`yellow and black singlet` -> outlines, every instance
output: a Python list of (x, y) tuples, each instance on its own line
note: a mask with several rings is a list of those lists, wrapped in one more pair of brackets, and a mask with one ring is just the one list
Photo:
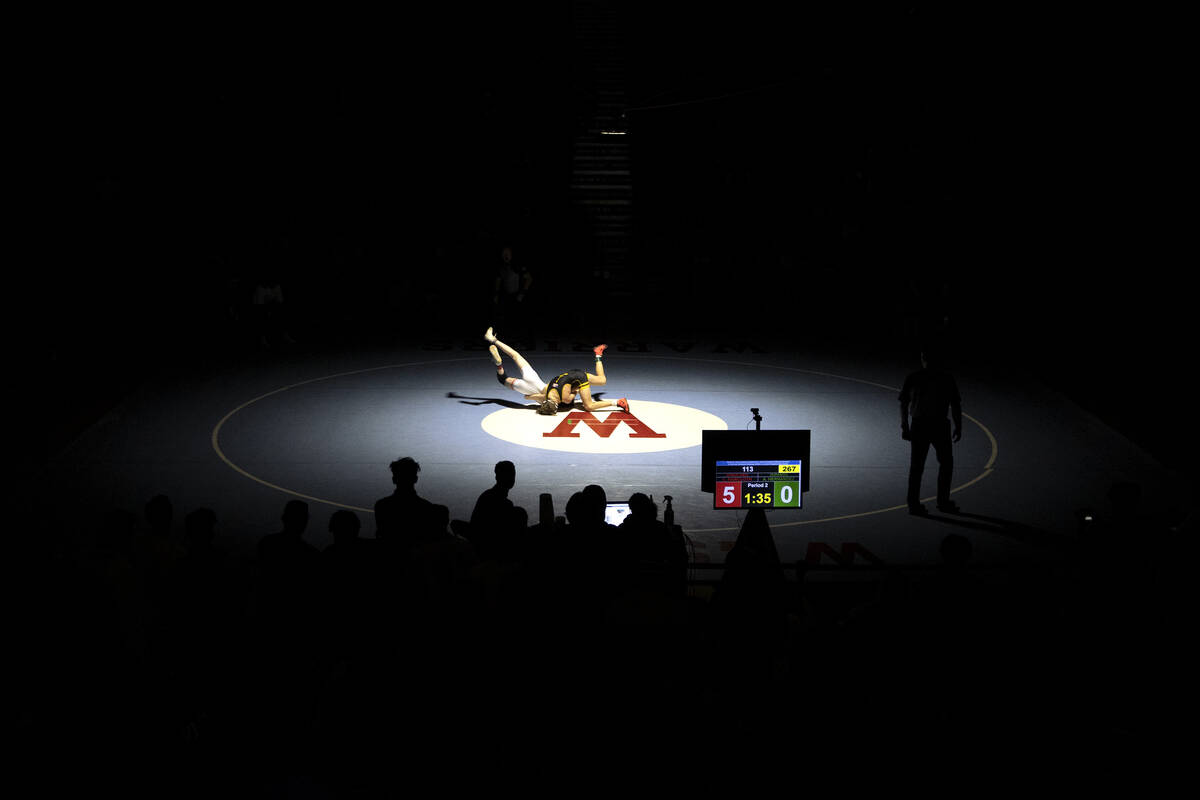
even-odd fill
[(549, 382), (546, 389), (547, 397), (551, 390), (558, 390), (561, 398), (561, 394), (562, 388), (568, 385), (572, 386), (574, 392), (577, 393), (581, 388), (589, 385), (588, 375), (584, 370), (574, 369), (562, 373), (558, 375)]

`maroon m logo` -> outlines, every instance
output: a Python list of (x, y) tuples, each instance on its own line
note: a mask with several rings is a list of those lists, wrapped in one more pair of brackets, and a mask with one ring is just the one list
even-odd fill
[(634, 432), (627, 438), (666, 438), (666, 434), (656, 432), (636, 417), (626, 411), (612, 411), (603, 421), (588, 411), (572, 411), (550, 432), (542, 433), (545, 438), (578, 438), (579, 434), (575, 430), (577, 422), (583, 422), (602, 438), (609, 438), (620, 423), (625, 422)]

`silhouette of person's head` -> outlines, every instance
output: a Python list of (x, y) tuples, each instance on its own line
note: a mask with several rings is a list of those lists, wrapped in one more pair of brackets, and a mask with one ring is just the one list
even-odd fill
[(284, 532), (297, 536), (301, 535), (307, 527), (309, 516), (308, 504), (299, 500), (292, 500), (287, 503), (281, 516)]
[(184, 520), (184, 535), (186, 543), (189, 549), (204, 549), (211, 545), (215, 537), (216, 514), (209, 508), (198, 508), (188, 513)]
[(574, 525), (582, 524), (589, 519), (589, 514), (587, 508), (588, 504), (588, 500), (582, 492), (576, 492), (571, 495), (566, 504), (565, 510), (565, 514), (569, 524)]
[(399, 489), (414, 489), (420, 469), (420, 464), (410, 457), (404, 457), (390, 463), (389, 467), (392, 474), (392, 481)]
[(160, 494), (152, 498), (146, 503), (144, 511), (145, 518), (153, 534), (163, 536), (169, 533), (173, 517), (173, 510), (172, 505), (168, 497)]
[(630, 512), (633, 517), (640, 519), (648, 519), (652, 520), (656, 518), (658, 509), (655, 503), (644, 493), (638, 492), (631, 495), (629, 499)]
[(600, 485), (594, 484), (590, 484), (585, 486), (581, 493), (587, 499), (586, 513), (594, 520), (598, 521), (603, 520), (607, 504), (607, 496), (605, 491)]
[(501, 259), (506, 264), (510, 264), (513, 259), (513, 252), (512, 247), (507, 245), (502, 247), (501, 252)]
[(361, 527), (361, 523), (358, 517), (354, 512), (347, 509), (339, 509), (332, 514), (329, 523), (329, 530), (332, 534), (335, 543), (343, 543), (352, 541), (358, 538)]
[(449, 507), (441, 504), (435, 504), (429, 510), (429, 515), (428, 515), (431, 532), (438, 533), (444, 533), (449, 529), (450, 523), (450, 512)]
[(515, 465), (510, 461), (505, 460), (498, 462), (495, 466), (495, 473), (497, 485), (507, 490), (512, 488), (515, 484)]

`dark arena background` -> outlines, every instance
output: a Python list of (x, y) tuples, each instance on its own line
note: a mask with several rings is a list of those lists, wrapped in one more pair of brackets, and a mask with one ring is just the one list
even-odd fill
[[(1095, 773), (1094, 761), (1136, 764), (1170, 750), (1190, 672), (1184, 646), (1195, 563), (1195, 436), (1184, 402), (1195, 362), (1185, 250), (1176, 250), (1176, 55), (1169, 22), (906, 5), (887, 9), (572, 2), (409, 9), (373, 20), (308, 16), (58, 20), (21, 83), (30, 180), (14, 221), (34, 245), (10, 269), (10, 547), (14, 732), (29, 755), (72, 760), (111, 754), (104, 774), (176, 793), (335, 797), (446, 780), (486, 782), (581, 761), (609, 770), (632, 754), (694, 775), (749, 748), (781, 753), (751, 769), (779, 775), (909, 750), (928, 770), (980, 759), (992, 771), (1037, 758)], [(720, 510), (702, 486), (703, 430), (811, 432), (800, 507)], [(952, 508), (936, 504), (937, 457), (929, 451), (916, 515), (906, 505), (911, 445), (900, 435), (900, 388), (932, 347), (962, 393), (962, 438), (953, 445)], [(553, 418), (498, 381), (483, 333), (490, 326), (546, 379), (571, 368), (595, 371), (593, 346), (607, 343), (596, 400), (628, 399), (629, 410), (564, 408)], [(380, 524), (375, 503), (396, 491), (389, 465), (407, 456), (419, 463), (415, 494), (395, 523)], [(504, 514), (472, 514), (503, 460), (516, 470)], [(600, 508), (644, 495), (650, 516), (606, 526)]]

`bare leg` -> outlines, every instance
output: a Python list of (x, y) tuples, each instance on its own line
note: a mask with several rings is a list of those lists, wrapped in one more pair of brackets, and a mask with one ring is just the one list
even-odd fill
[(595, 374), (588, 373), (589, 382), (594, 385), (606, 385), (606, 377), (601, 359), (604, 352), (607, 348), (607, 344), (601, 344), (594, 347), (593, 351), (595, 355)]
[(497, 339), (492, 346), (497, 347), (513, 360), (523, 373), (532, 369), (530, 364), (516, 351), (501, 341)]
[(589, 384), (598, 386), (606, 385), (606, 377), (603, 365), (601, 360), (597, 359), (594, 365), (595, 373), (588, 373)]
[(497, 374), (505, 385), (512, 389), (514, 378), (505, 375), (505, 371), (502, 364), (502, 360), (494, 344), (489, 347), (489, 352), (495, 365)]

